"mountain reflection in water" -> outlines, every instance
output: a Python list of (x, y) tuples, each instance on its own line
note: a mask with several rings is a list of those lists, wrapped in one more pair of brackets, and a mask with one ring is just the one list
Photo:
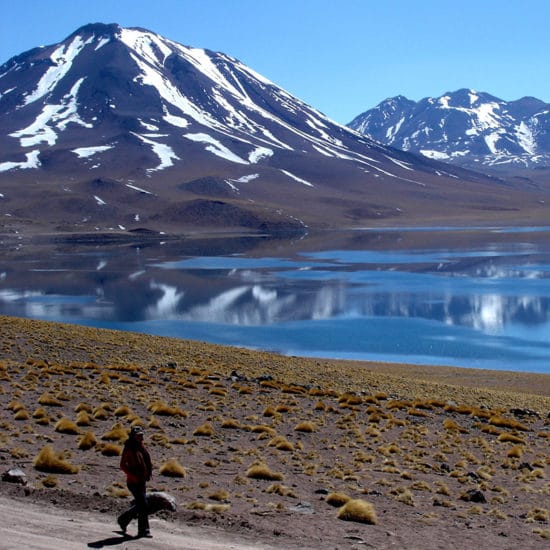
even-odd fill
[(155, 245), (97, 246), (58, 245), (25, 247), (9, 251), (0, 269), (0, 313), (166, 335), (279, 351), (287, 354), (366, 359), (550, 372), (550, 233), (543, 228), (533, 232), (359, 232), (332, 241), (330, 249), (321, 250), (315, 238), (291, 241), (252, 238), (173, 241)]

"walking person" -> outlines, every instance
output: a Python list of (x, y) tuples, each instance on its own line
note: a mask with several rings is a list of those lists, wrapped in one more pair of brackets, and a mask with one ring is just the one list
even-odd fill
[(138, 522), (138, 537), (143, 537), (152, 538), (149, 527), (148, 512), (146, 494), (146, 483), (151, 479), (152, 473), (152, 464), (150, 455), (143, 443), (144, 435), (143, 429), (139, 426), (135, 426), (131, 428), (129, 437), (125, 443), (120, 462), (120, 467), (127, 477), (127, 485), (135, 500), (134, 505), (118, 517), (118, 523), (123, 533), (126, 534), (126, 530), (129, 524), (132, 520), (137, 518)]

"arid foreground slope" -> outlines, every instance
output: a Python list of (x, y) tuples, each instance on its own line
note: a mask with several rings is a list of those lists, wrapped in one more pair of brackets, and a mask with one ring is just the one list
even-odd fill
[(305, 548), (541, 548), (550, 537), (549, 496), (550, 376), (358, 363), (342, 363), (288, 357), (186, 341), (1, 317), (2, 354), (0, 358), (0, 458), (3, 472), (18, 466), (27, 474), (27, 487), (1, 481), (0, 496), (33, 508), (36, 504), (81, 517), (83, 511), (103, 513), (103, 530), (96, 535), (114, 545), (115, 516), (130, 503), (118, 465), (118, 453), (131, 423), (143, 423), (156, 469), (150, 489), (166, 490), (178, 499), (178, 511), (161, 513), (162, 522), (154, 521), (153, 530), (179, 532), (183, 525), (215, 529), (220, 538), (258, 547)]

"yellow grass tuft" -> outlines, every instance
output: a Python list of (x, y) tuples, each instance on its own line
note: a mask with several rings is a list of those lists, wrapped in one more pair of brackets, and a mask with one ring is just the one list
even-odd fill
[(316, 427), (315, 426), (312, 422), (308, 421), (303, 421), (296, 425), (294, 429), (296, 431), (306, 433), (312, 433), (316, 431)]
[(110, 430), (105, 433), (101, 436), (101, 439), (107, 441), (117, 441), (124, 442), (128, 437), (128, 431), (124, 428), (122, 424), (118, 423), (115, 423)]
[(76, 466), (71, 464), (64, 459), (64, 452), (56, 453), (50, 444), (46, 444), (35, 458), (33, 463), (35, 468), (37, 470), (49, 473), (70, 474), (74, 474), (78, 472), (79, 468)]
[(228, 500), (230, 495), (229, 495), (228, 491), (227, 491), (223, 489), (220, 489), (207, 497), (211, 500), (212, 500), (220, 502), (226, 501)]
[(184, 467), (180, 464), (176, 458), (171, 458), (164, 463), (160, 468), (159, 472), (161, 475), (169, 477), (182, 478), (186, 477), (186, 471)]
[(294, 445), (283, 436), (279, 435), (274, 437), (268, 442), (268, 446), (273, 447), (279, 450), (284, 451), (294, 451)]
[(251, 465), (247, 470), (246, 475), (248, 478), (255, 479), (277, 481), (282, 481), (284, 478), (283, 474), (278, 472), (274, 472), (270, 469), (268, 465), (262, 462), (258, 462)]
[(50, 488), (54, 488), (54, 487), (58, 486), (59, 482), (58, 478), (54, 475), (53, 474), (49, 474), (41, 480), (41, 483), (43, 487)]
[(90, 426), (92, 422), (88, 412), (84, 410), (80, 410), (77, 414), (76, 420), (75, 422), (77, 426)]
[(55, 431), (61, 433), (73, 435), (76, 435), (80, 433), (78, 426), (72, 421), (66, 417), (62, 417), (55, 425)]
[(161, 416), (170, 416), (187, 417), (188, 413), (184, 411), (177, 407), (168, 405), (165, 401), (155, 401), (149, 405), (148, 409), (153, 414)]
[(89, 431), (80, 437), (78, 444), (78, 449), (83, 450), (88, 450), (96, 446), (97, 442), (96, 436), (93, 432)]
[(10, 410), (15, 413), (19, 411), (20, 410), (24, 410), (25, 408), (24, 404), (17, 400), (13, 400), (7, 405), (6, 409)]
[(548, 522), (550, 518), (550, 513), (548, 509), (540, 508), (536, 508), (531, 510), (527, 514), (527, 522), (532, 522), (536, 521), (541, 522)]
[(280, 496), (286, 497), (297, 498), (297, 496), (294, 490), (279, 483), (274, 483), (264, 490), (268, 494), (276, 494)]
[(107, 456), (120, 456), (122, 452), (122, 447), (116, 444), (112, 443), (106, 443), (108, 444), (103, 444), (99, 446), (98, 447), (102, 455)]
[(343, 493), (339, 492), (334, 492), (327, 495), (326, 500), (327, 504), (336, 507), (341, 507), (351, 500), (351, 497)]
[(445, 419), (443, 423), (443, 425), (444, 429), (450, 432), (456, 431), (457, 432), (464, 433), (468, 433), (468, 430), (462, 427), (453, 420), (451, 419)]
[(375, 510), (372, 504), (360, 499), (351, 499), (341, 507), (337, 515), (338, 519), (363, 523), (374, 525), (377, 523), (377, 518)]
[(59, 400), (49, 393), (45, 392), (38, 400), (39, 405), (51, 406), (62, 407), (63, 403)]
[(114, 412), (114, 415), (118, 417), (127, 416), (132, 413), (131, 409), (126, 405), (122, 405), (122, 406), (117, 407)]
[(519, 445), (514, 445), (507, 453), (507, 457), (512, 458), (521, 458), (523, 454), (523, 447)]
[(187, 505), (187, 508), (193, 510), (200, 510), (208, 512), (222, 513), (230, 509), (230, 504), (208, 504), (200, 502), (194, 502)]
[(106, 489), (106, 494), (112, 497), (119, 498), (126, 498), (130, 496), (130, 491), (119, 482), (115, 482)]
[(518, 444), (525, 444), (525, 440), (515, 435), (511, 434), (507, 432), (503, 432), (496, 438), (500, 442), (510, 442)]
[(108, 419), (110, 415), (109, 412), (102, 407), (96, 407), (93, 411), (93, 418), (97, 420), (104, 420)]
[(226, 429), (241, 429), (242, 427), (240, 423), (237, 420), (233, 419), (224, 419), (226, 420), (222, 421), (221, 428)]
[(519, 422), (514, 419), (505, 418), (499, 415), (494, 415), (489, 418), (489, 424), (499, 427), (513, 429), (523, 431), (530, 431), (528, 427)]
[(24, 409), (19, 409), (14, 416), (14, 420), (22, 421), (23, 420), (27, 420), (31, 417), (27, 410), (23, 408)]
[(199, 426), (194, 430), (193, 435), (196, 436), (210, 437), (210, 436), (214, 435), (214, 430), (212, 426), (209, 422), (207, 422)]

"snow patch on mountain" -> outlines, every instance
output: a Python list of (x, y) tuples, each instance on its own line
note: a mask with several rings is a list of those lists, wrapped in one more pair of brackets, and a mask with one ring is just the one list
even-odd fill
[(106, 151), (113, 148), (113, 145), (109, 145), (107, 146), (83, 147), (70, 150), (74, 153), (80, 158), (87, 158), (97, 153)]
[(163, 137), (162, 135), (150, 134), (147, 137), (144, 135), (133, 133), (142, 141), (151, 146), (153, 152), (159, 157), (160, 163), (157, 167), (147, 169), (148, 172), (156, 172), (174, 165), (173, 160), (180, 160), (171, 147), (163, 143), (159, 143), (148, 138), (151, 137)]
[(26, 160), (22, 162), (6, 162), (0, 163), (0, 172), (2, 172), (14, 169), (27, 169), (38, 168), (41, 164), (39, 158), (40, 150), (34, 150), (26, 154)]
[(54, 65), (47, 70), (40, 80), (35, 90), (30, 94), (26, 96), (24, 105), (28, 105), (38, 100), (53, 90), (70, 69), (74, 60), (85, 46), (93, 41), (93, 36), (84, 42), (78, 34), (68, 46), (61, 45), (54, 51), (50, 57)]
[(184, 137), (192, 141), (209, 144), (204, 148), (215, 155), (235, 163), (243, 164), (247, 164), (249, 163), (231, 151), (220, 142), (208, 134), (200, 133), (195, 134), (184, 134)]
[(253, 164), (257, 163), (264, 158), (272, 157), (274, 153), (273, 150), (265, 147), (258, 147), (248, 154), (248, 159), (249, 163)]
[(311, 183), (297, 176), (286, 170), (281, 169), (280, 171), (292, 179), (302, 184), (310, 187), (314, 187), (315, 186)]
[(82, 120), (79, 115), (78, 110), (77, 94), (84, 78), (80, 78), (72, 87), (69, 93), (64, 96), (60, 104), (46, 104), (38, 117), (27, 127), (9, 134), (12, 137), (20, 138), (21, 147), (29, 147), (37, 145), (44, 141), (49, 145), (53, 145), (57, 142), (58, 135), (55, 129), (64, 131), (69, 123), (74, 123), (87, 128), (92, 128), (93, 125)]

